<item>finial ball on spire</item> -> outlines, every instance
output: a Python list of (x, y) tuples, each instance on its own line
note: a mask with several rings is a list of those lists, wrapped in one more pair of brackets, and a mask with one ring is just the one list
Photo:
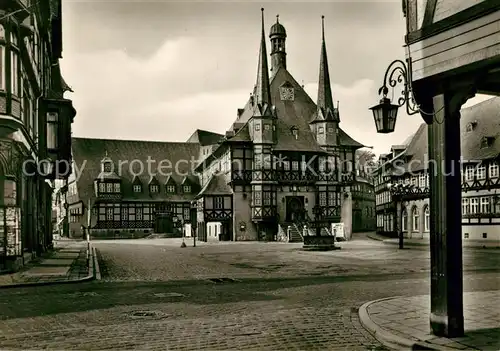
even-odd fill
[(324, 17), (326, 16), (322, 15), (322, 19), (326, 18)]
[(264, 12), (264, 8), (261, 8), (261, 11)]

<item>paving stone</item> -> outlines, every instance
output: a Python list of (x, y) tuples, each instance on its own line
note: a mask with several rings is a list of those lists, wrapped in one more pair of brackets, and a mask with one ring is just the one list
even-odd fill
[(34, 267), (28, 271), (24, 272), (23, 275), (28, 277), (33, 276), (52, 276), (50, 275), (64, 276), (69, 272), (70, 268), (69, 266), (37, 266), (39, 267)]
[(56, 258), (52, 258), (50, 259), (46, 259), (41, 262), (40, 263), (41, 266), (51, 266), (49, 265), (58, 266), (69, 266), (73, 263), (74, 259), (64, 259)]

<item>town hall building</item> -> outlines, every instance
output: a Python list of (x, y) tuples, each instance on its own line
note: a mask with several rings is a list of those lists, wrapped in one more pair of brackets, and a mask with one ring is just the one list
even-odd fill
[[(340, 126), (340, 111), (332, 96), (323, 22), (317, 103), (313, 101), (288, 71), (286, 45), (287, 32), (278, 19), (272, 26), (269, 35), (271, 46), (269, 68), (263, 12), (262, 29), (256, 83), (246, 104), (236, 111), (236, 119), (224, 135), (198, 129), (186, 142), (158, 142), (73, 138), (72, 145), (75, 170), (85, 162), (85, 167), (80, 174), (74, 173), (68, 182), (68, 207), (70, 236), (81, 237), (81, 226), (90, 225), (91, 236), (138, 237), (153, 233), (178, 233), (190, 222), (200, 240), (214, 239), (235, 241), (254, 240), (277, 240), (300, 241), (303, 235), (332, 235), (331, 223), (343, 223), (348, 240), (353, 226), (353, 212), (359, 197), (366, 204), (367, 199), (373, 199), (369, 210), (359, 212), (355, 220), (362, 222), (365, 214), (374, 217), (374, 195), (367, 196), (353, 195), (354, 190), (372, 192), (373, 188), (367, 185), (365, 180), (356, 181), (355, 151), (365, 146), (349, 136)], [(155, 160), (150, 168), (152, 172), (141, 172), (139, 163), (124, 168), (117, 164), (129, 160), (140, 160), (145, 166), (148, 157)], [(178, 165), (173, 172), (161, 172), (161, 160), (168, 160), (169, 165)], [(196, 212), (196, 221), (190, 213)]]

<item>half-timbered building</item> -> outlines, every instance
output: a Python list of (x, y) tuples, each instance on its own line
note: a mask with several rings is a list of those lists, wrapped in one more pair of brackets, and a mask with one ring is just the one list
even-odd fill
[[(461, 117), (462, 162), (461, 167), (457, 172), (461, 172), (462, 186), (462, 231), (464, 240), (500, 240), (500, 186), (499, 167), (500, 145), (500, 126), (498, 122), (500, 115), (500, 98), (493, 98), (462, 110)], [(376, 208), (377, 216), (377, 233), (394, 237), (402, 230), (406, 238), (429, 238), (431, 213), (429, 205), (429, 168), (427, 130), (423, 123), (412, 137), (401, 145), (393, 146), (390, 153), (381, 156), (381, 165), (375, 173)]]
[[(288, 71), (285, 47), (287, 32), (278, 20), (271, 28), (271, 66), (269, 70), (265, 34), (263, 21), (256, 83), (249, 99), (243, 108), (237, 110), (236, 120), (224, 135), (199, 130), (184, 143), (109, 140), (81, 138), (73, 138), (74, 173), (69, 183), (69, 197), (70, 235), (81, 236), (81, 224), (90, 223), (92, 235), (124, 236), (126, 232), (133, 232), (132, 237), (152, 232), (168, 232), (189, 222), (201, 240), (276, 240), (288, 236), (284, 233), (289, 228), (295, 230), (299, 238), (307, 233), (329, 235), (331, 223), (344, 222), (348, 238), (353, 226), (353, 196), (368, 201), (361, 195), (368, 191), (369, 183), (364, 180), (356, 181), (355, 151), (364, 146), (351, 138), (340, 126), (340, 110), (333, 102), (324, 33), (322, 37), (317, 104), (313, 101)], [(163, 161), (172, 166), (180, 162), (185, 166), (171, 168), (169, 175), (159, 175), (158, 163)], [(146, 165), (148, 156), (153, 162), (153, 169), (141, 173), (139, 164)], [(366, 220), (362, 208), (355, 220), (362, 222)], [(88, 208), (93, 209), (90, 218), (85, 215)], [(185, 160), (196, 160), (190, 168)], [(190, 207), (195, 212), (196, 216), (189, 216)], [(168, 223), (172, 218), (177, 219), (175, 223)], [(131, 167), (131, 160), (139, 161)]]
[(65, 91), (70, 90), (62, 78), (59, 63), (62, 56), (62, 0), (20, 1), (9, 0), (0, 2), (0, 270), (15, 270), (33, 258), (40, 255), (52, 247), (52, 179), (57, 178), (65, 178), (70, 173), (66, 166), (71, 162), (60, 162), (57, 175), (53, 167), (57, 161), (69, 161), (70, 153), (69, 142), (71, 138), (71, 123), (75, 114), (71, 101), (62, 97)]

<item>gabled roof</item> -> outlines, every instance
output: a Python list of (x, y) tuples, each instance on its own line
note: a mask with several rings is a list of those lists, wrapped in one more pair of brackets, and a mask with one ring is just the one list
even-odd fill
[[(277, 151), (297, 151), (326, 152), (318, 145), (314, 133), (310, 130), (309, 122), (317, 110), (317, 106), (301, 86), (285, 68), (281, 67), (273, 76), (271, 80), (271, 96), (272, 104), (276, 107), (277, 121), (277, 144), (273, 149)], [(350, 137), (346, 132), (339, 128), (339, 144), (357, 148), (364, 146)], [(280, 97), (280, 87), (285, 84), (290, 84), (295, 90), (294, 101), (282, 101)], [(251, 141), (248, 131), (248, 125), (240, 129), (230, 141)], [(252, 110), (249, 99), (243, 111), (236, 122), (248, 122), (252, 116)], [(294, 126), (298, 127), (298, 137), (296, 140), (289, 130)]]
[(189, 138), (187, 141), (189, 143), (198, 143), (202, 146), (212, 145), (216, 144), (221, 140), (225, 137), (224, 136), (220, 134), (204, 130), (197, 129)]
[[(165, 184), (169, 176), (179, 184), (186, 174), (193, 184), (198, 184), (198, 179), (191, 168), (192, 160), (196, 160), (199, 154), (200, 144), (196, 143), (162, 142), (149, 141), (82, 138), (72, 138), (72, 146), (73, 158), (80, 173), (77, 183), (78, 198), (86, 204), (89, 198), (93, 201), (95, 197), (93, 181), (99, 175), (101, 156), (107, 151), (108, 155), (114, 162), (116, 171), (122, 182), (122, 194), (124, 200), (161, 201), (189, 201), (194, 198), (194, 194), (169, 194), (163, 189), (152, 199), (147, 189), (138, 194), (133, 192), (132, 183), (135, 178), (145, 186), (150, 182), (151, 175), (155, 175), (160, 184)], [(144, 168), (143, 173), (139, 172), (142, 164)], [(148, 162), (150, 171), (148, 171)]]
[(218, 172), (213, 174), (210, 179), (197, 196), (197, 198), (207, 195), (215, 196), (220, 195), (220, 196), (225, 195), (232, 195), (233, 193), (232, 189), (227, 183), (226, 178), (223, 173)]
[[(461, 111), (460, 127), (461, 131), (461, 154), (464, 162), (471, 161), (479, 161), (498, 157), (500, 153), (500, 97), (495, 97), (477, 104)], [(406, 173), (410, 171), (415, 172), (426, 169), (427, 166), (425, 162), (428, 157), (428, 129), (426, 124), (422, 123), (408, 144), (406, 151), (408, 157), (405, 169)], [(481, 142), (484, 137), (494, 137), (493, 145), (487, 147), (481, 148)], [(477, 122), (473, 131), (467, 131), (467, 125), (473, 122)]]

